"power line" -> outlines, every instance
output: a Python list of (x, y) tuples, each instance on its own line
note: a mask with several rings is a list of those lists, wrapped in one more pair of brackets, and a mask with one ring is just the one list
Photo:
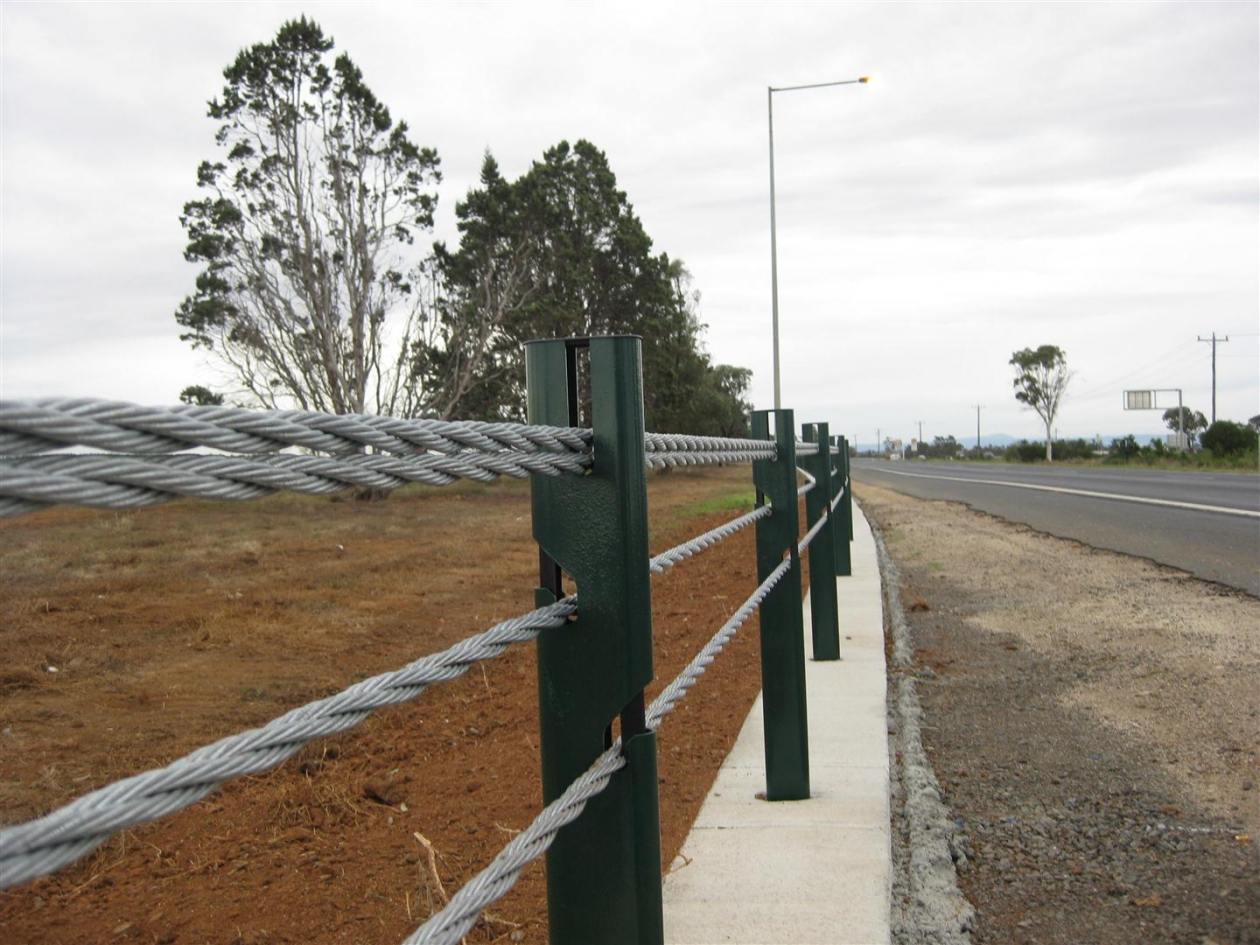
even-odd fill
[(1199, 360), (1207, 352), (1191, 351), (1181, 348), (1174, 352), (1168, 353), (1143, 366), (1117, 377), (1113, 380), (1098, 382), (1085, 382), (1085, 386), (1095, 388), (1091, 391), (1076, 396), (1072, 399), (1077, 403), (1087, 402), (1113, 396), (1117, 387), (1139, 375), (1166, 374), (1182, 370)]

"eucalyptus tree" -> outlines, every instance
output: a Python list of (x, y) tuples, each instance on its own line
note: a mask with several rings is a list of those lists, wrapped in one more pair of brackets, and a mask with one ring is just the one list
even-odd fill
[(1043, 420), (1046, 430), (1046, 460), (1053, 461), (1053, 425), (1073, 374), (1068, 368), (1064, 352), (1055, 345), (1043, 345), (1035, 349), (1023, 349), (1014, 353), (1009, 363), (1015, 370), (1014, 386), (1016, 399), (1034, 410)]
[(414, 144), (405, 123), (395, 121), (365, 83), (361, 71), (345, 52), (333, 58), (334, 41), (306, 17), (283, 24), (274, 39), (242, 51), (223, 73), (226, 83), (220, 97), (208, 103), (222, 159), (202, 162), (196, 179), (206, 196), (186, 204), (181, 219), (188, 238), (185, 259), (204, 265), (190, 294), (175, 313), (182, 339), (208, 351), (230, 369), (251, 399), (270, 408), (292, 406), (335, 413), (378, 412), (409, 416), (428, 410), (428, 393), (414, 366), (414, 353), (432, 341), (431, 286), (415, 236), (432, 228), (440, 163), (435, 150)]

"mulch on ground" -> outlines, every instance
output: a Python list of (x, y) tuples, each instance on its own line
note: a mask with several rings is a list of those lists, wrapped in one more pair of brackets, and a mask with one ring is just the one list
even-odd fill
[[(1, 523), (0, 823), (19, 823), (122, 776), (173, 760), (192, 749), (431, 652), (531, 608), (538, 558), (530, 533), (528, 486), (510, 483), (401, 491), (383, 502), (327, 501), (284, 496), (238, 504), (183, 502), (127, 514), (58, 509)], [(377, 713), (354, 732), (313, 743), (276, 771), (236, 781), (184, 813), (116, 836), (91, 856), (49, 877), (0, 894), (0, 939), (16, 942), (400, 942), (492, 858), (540, 809), (535, 657), (525, 644), (402, 707)], [(658, 733), (663, 860), (672, 862), (760, 686), (756, 619), (747, 624)], [(676, 674), (757, 584), (751, 528), (653, 580), (656, 691)], [(733, 517), (752, 479), (747, 466), (651, 477), (652, 549), (654, 553)], [(468, 941), (546, 941), (544, 866), (537, 862), (475, 928)]]

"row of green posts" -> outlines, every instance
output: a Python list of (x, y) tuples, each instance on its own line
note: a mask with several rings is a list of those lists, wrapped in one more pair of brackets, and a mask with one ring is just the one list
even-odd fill
[[(645, 723), (644, 690), (653, 677), (647, 493), (640, 339), (630, 335), (530, 342), (526, 348), (529, 423), (577, 427), (580, 392), (589, 397), (594, 453), (593, 471), (585, 477), (532, 477), (532, 530), (540, 549), (539, 607), (563, 597), (562, 571), (580, 588), (580, 611), (565, 627), (543, 631), (537, 642), (543, 803), (551, 803), (609, 747), (617, 730), (628, 762), (576, 820), (560, 830), (546, 856), (550, 941), (556, 945), (586, 945), (593, 942), (646, 944), (663, 942), (656, 735)], [(801, 570), (797, 549), (799, 539), (796, 440), (792, 410), (753, 412), (752, 437), (776, 442), (777, 458), (752, 462), (758, 505), (769, 502), (774, 513), (755, 522), (759, 582), (791, 555), (794, 566), (762, 602), (760, 626), (768, 801), (807, 799), (810, 794)], [(807, 528), (825, 516), (842, 488), (846, 494), (810, 546), (812, 642), (815, 660), (840, 659), (836, 577), (851, 574), (852, 506), (848, 488), (848, 444), (821, 424), (804, 424), (801, 438), (819, 445), (818, 453), (799, 462), (818, 484), (806, 495)], [(831, 446), (840, 447), (833, 475)]]

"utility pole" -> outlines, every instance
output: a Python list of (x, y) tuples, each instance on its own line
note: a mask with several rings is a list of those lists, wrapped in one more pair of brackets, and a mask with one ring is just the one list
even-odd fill
[(1227, 336), (1218, 339), (1214, 331), (1210, 339), (1206, 339), (1200, 336), (1196, 339), (1200, 342), (1210, 342), (1211, 346), (1212, 378), (1211, 417), (1211, 423), (1216, 423), (1216, 347), (1218, 343), (1227, 342), (1231, 339)]
[(976, 404), (975, 408), (977, 412), (977, 453), (979, 453), (981, 448), (980, 419), (980, 412), (984, 405)]
[(882, 456), (883, 452), (882, 443), (882, 429), (877, 427), (877, 436), (876, 445), (877, 453)]
[(923, 449), (923, 436), (922, 431), (923, 421), (917, 421), (919, 430), (918, 447), (918, 451), (921, 453)]

